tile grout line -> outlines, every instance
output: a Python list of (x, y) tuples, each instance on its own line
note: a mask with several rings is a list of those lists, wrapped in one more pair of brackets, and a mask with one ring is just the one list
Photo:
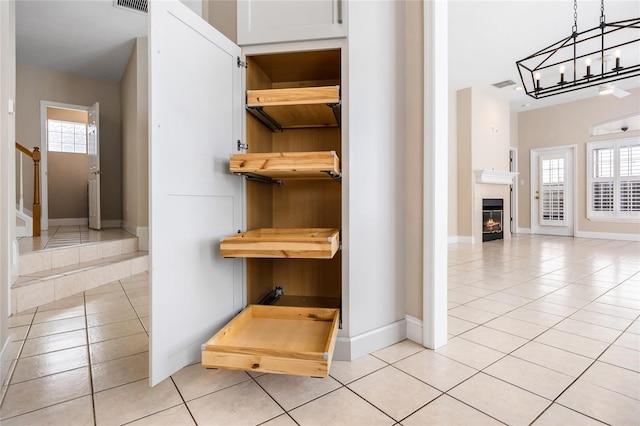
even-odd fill
[(86, 345), (87, 355), (89, 363), (88, 368), (90, 387), (91, 400), (92, 406), (92, 410), (94, 425), (97, 425), (97, 417), (96, 408), (95, 393), (93, 375), (93, 364), (91, 352), (90, 348), (89, 327), (88, 325), (86, 292), (82, 292), (83, 299), (84, 317), (85, 327), (85, 331)]

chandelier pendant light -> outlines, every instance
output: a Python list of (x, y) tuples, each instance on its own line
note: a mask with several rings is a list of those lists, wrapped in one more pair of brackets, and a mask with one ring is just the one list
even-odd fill
[(577, 22), (577, 0), (574, 0), (574, 24), (571, 35), (521, 60), (516, 63), (524, 89), (529, 96), (538, 99), (595, 86), (609, 85), (615, 81), (640, 76), (640, 17), (609, 23), (605, 22), (604, 7), (604, 0), (601, 0), (600, 23), (597, 27), (578, 33)]

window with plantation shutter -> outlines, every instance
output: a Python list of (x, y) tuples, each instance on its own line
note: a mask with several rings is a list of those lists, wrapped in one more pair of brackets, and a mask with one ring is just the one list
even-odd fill
[(588, 208), (587, 215), (590, 220), (619, 221), (640, 220), (640, 138), (628, 138), (591, 143), (587, 143), (587, 188)]

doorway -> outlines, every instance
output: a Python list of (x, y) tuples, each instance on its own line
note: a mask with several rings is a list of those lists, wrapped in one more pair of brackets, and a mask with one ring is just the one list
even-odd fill
[(90, 201), (87, 179), (91, 155), (97, 148), (97, 141), (92, 141), (90, 120), (94, 106), (90, 107), (46, 101), (41, 102), (41, 230), (48, 230), (50, 225), (88, 225), (90, 214), (89, 208)]
[(574, 236), (575, 222), (575, 180), (576, 146), (568, 146), (544, 149), (535, 149), (531, 151), (531, 234), (557, 235), (562, 236)]

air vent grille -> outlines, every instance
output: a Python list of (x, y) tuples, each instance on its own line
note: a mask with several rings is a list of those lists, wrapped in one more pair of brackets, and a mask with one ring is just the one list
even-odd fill
[(148, 10), (148, 0), (114, 0), (114, 6), (120, 8), (133, 11), (140, 13), (147, 14)]
[(511, 86), (516, 84), (514, 81), (510, 80), (505, 80), (505, 81), (494, 83), (493, 86), (500, 89), (506, 87)]

